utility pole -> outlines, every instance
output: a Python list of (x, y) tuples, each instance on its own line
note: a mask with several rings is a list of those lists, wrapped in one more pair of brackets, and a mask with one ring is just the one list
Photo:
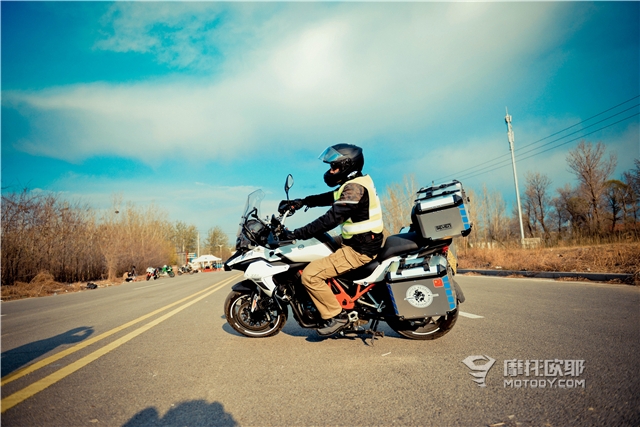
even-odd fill
[(512, 161), (517, 204), (518, 209), (519, 221), (521, 236), (521, 244), (524, 248), (524, 231), (522, 217), (521, 205), (518, 184), (514, 152), (514, 134), (511, 123), (512, 116), (508, 115), (508, 109), (506, 109), (505, 121), (507, 125), (508, 133), (508, 138)]

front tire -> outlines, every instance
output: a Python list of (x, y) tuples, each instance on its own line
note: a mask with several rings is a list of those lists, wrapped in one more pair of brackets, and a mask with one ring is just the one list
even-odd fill
[(458, 309), (456, 308), (453, 312), (449, 313), (445, 316), (415, 320), (387, 320), (388, 325), (396, 332), (402, 336), (410, 339), (419, 340), (433, 340), (442, 337), (450, 331), (456, 323), (458, 316)]
[[(251, 309), (252, 297), (251, 293), (232, 291), (228, 296), (225, 302), (224, 310), (227, 321), (231, 327), (239, 333), (245, 336), (255, 338), (261, 338), (273, 336), (279, 333), (284, 326), (287, 320), (287, 314), (282, 312), (279, 308), (276, 303), (265, 298), (258, 303), (258, 308), (252, 314)], [(266, 303), (266, 307), (261, 307), (262, 303)]]

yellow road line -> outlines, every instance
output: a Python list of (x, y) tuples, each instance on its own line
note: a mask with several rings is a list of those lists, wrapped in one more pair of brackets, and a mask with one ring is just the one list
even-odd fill
[[(226, 286), (228, 283), (237, 278), (237, 275), (219, 284), (215, 285), (193, 295), (199, 294), (213, 288), (215, 288), (201, 296), (185, 304), (137, 329), (67, 366), (13, 394), (1, 400), (1, 408), (0, 412), (3, 413), (9, 409), (48, 387), (118, 347), (176, 314)], [(176, 305), (174, 303), (164, 308)]]
[[(173, 303), (149, 313), (93, 338), (84, 341), (74, 346), (11, 373), (2, 378), (0, 382), (0, 387), (8, 383), (24, 376), (52, 363), (58, 360), (110, 336), (131, 326), (157, 314), (196, 296), (216, 286), (216, 284)], [(236, 276), (227, 281), (233, 280)]]

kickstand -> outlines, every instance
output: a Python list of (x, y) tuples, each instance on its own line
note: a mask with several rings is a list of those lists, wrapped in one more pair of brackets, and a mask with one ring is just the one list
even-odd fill
[(384, 337), (384, 332), (382, 331), (377, 331), (378, 323), (379, 325), (379, 321), (378, 319), (374, 319), (371, 324), (371, 327), (367, 332), (371, 333), (371, 345), (373, 346), (377, 336), (382, 337)]
[(372, 320), (370, 329), (365, 330), (361, 329), (355, 330), (350, 330), (344, 329), (338, 333), (343, 337), (349, 335), (356, 335), (360, 336), (364, 343), (366, 343), (366, 339), (365, 335), (371, 334), (371, 344), (373, 347), (376, 337), (384, 337), (384, 331), (376, 331), (379, 324), (379, 320), (375, 319), (377, 320)]

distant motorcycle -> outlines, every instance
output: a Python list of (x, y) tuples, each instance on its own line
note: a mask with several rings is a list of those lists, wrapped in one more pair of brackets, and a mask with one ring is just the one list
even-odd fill
[(154, 280), (158, 279), (158, 269), (157, 269), (153, 267), (150, 267), (146, 269), (146, 280), (149, 281), (152, 277)]
[(194, 271), (192, 267), (189, 265), (187, 264), (182, 266), (177, 270), (178, 275), (187, 274), (192, 274), (198, 271)]
[(173, 271), (172, 267), (168, 265), (164, 265), (160, 270), (159, 268), (159, 275), (168, 276), (172, 278), (175, 277), (175, 273)]

